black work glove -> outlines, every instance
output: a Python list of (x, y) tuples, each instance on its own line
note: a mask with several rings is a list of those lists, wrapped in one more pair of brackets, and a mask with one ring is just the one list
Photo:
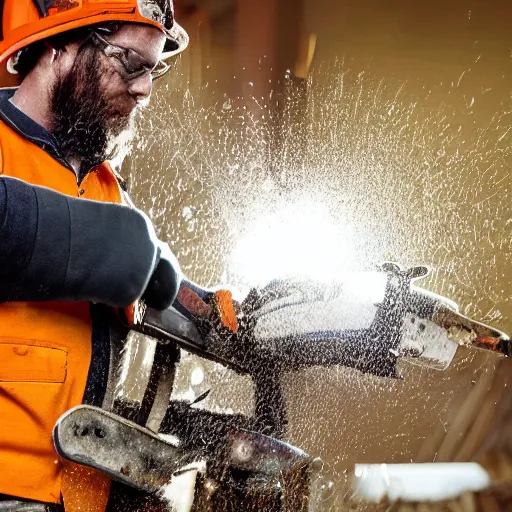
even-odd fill
[(2, 177), (0, 181), (0, 291), (0, 301), (92, 301), (119, 307), (126, 307), (142, 296), (146, 289), (148, 304), (156, 308), (172, 303), (180, 283), (180, 269), (174, 257), (156, 237), (152, 224), (142, 212), (125, 206), (70, 197), (47, 188), (30, 185), (18, 179)]
[(158, 246), (158, 262), (151, 276), (142, 298), (149, 307), (159, 310), (163, 310), (171, 306), (176, 297), (181, 281), (181, 273), (178, 261), (172, 252), (168, 244), (159, 241)]

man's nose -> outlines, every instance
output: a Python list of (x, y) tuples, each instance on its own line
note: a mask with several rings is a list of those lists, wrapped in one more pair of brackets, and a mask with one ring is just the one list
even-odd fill
[(128, 90), (130, 94), (138, 99), (144, 99), (150, 96), (152, 89), (152, 79), (150, 73), (145, 73), (145, 74), (131, 81)]

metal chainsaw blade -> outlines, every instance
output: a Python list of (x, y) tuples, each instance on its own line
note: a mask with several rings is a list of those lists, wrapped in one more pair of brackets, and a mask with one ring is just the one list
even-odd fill
[(187, 453), (148, 430), (126, 419), (93, 406), (81, 405), (70, 410), (59, 418), (53, 432), (53, 440), (57, 453), (65, 459), (86, 466), (94, 468), (127, 485), (149, 492), (156, 492), (171, 481), (174, 474), (189, 467), (193, 463), (201, 464), (191, 452)]

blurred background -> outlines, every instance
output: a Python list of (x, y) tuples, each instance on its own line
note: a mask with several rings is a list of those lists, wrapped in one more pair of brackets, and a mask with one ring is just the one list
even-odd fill
[[(175, 63), (175, 70), (156, 83), (151, 107), (140, 122), (133, 152), (122, 168), (137, 204), (153, 218), (161, 237), (171, 244), (188, 276), (204, 285), (223, 283), (242, 291), (273, 278), (299, 274), (327, 280), (344, 271), (370, 270), (385, 259), (405, 265), (427, 264), (433, 271), (420, 285), (457, 302), (463, 313), (511, 334), (512, 219), (510, 167), (512, 163), (512, 4), (507, 0), (406, 1), (402, 0), (177, 0), (177, 18), (192, 36), (189, 50)], [(401, 462), (466, 459), (472, 451), (465, 442), (467, 431), (454, 429), (462, 410), (470, 426), (497, 395), (487, 396), (498, 367), (493, 356), (461, 347), (451, 368), (447, 372), (405, 366), (402, 381), (378, 379), (344, 369), (313, 369), (284, 377), (290, 419), (287, 440), (328, 462), (335, 486), (331, 500), (343, 500), (340, 481), (355, 462)], [(184, 355), (179, 393), (192, 399), (207, 389), (213, 389), (204, 406), (251, 413), (251, 383), (216, 365)]]

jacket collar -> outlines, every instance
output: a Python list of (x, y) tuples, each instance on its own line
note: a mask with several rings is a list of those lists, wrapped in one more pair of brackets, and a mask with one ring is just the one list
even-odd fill
[(75, 174), (74, 169), (61, 154), (57, 141), (52, 134), (16, 107), (10, 100), (14, 94), (17, 88), (14, 87), (10, 88), (0, 88), (0, 119), (26, 139), (33, 143), (45, 151), (62, 165)]

